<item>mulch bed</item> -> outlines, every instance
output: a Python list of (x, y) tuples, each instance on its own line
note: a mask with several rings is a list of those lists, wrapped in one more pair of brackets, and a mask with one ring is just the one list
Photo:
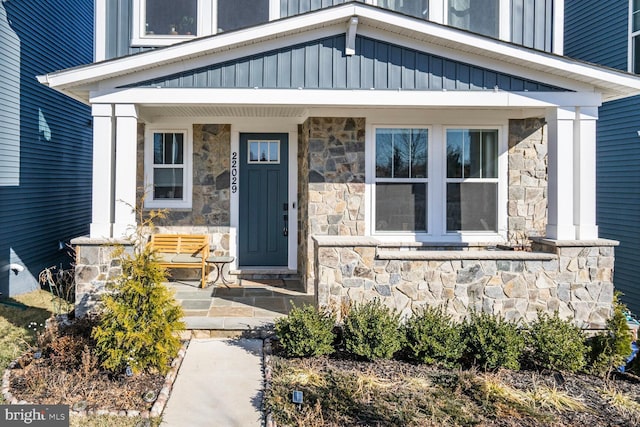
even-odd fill
[(68, 326), (61, 326), (48, 333), (53, 336), (39, 340), (42, 348), (35, 348), (11, 364), (3, 377), (3, 391), (9, 403), (64, 404), (69, 405), (71, 410), (79, 415), (92, 414), (158, 416), (164, 407), (181, 361), (186, 349), (186, 342), (166, 376), (156, 372), (143, 372), (133, 375), (110, 373), (101, 368), (92, 350), (93, 342), (90, 337), (91, 321), (87, 320), (77, 321)]
[[(272, 375), (266, 401), (277, 426), (299, 425), (302, 419), (306, 425), (341, 426), (398, 425), (437, 426), (441, 425), (508, 426), (640, 426), (640, 378), (630, 374), (615, 373), (606, 379), (590, 375), (526, 370), (518, 371), (502, 370), (491, 374), (476, 371), (452, 370), (394, 360), (381, 360), (373, 362), (359, 361), (341, 354), (328, 357), (289, 359), (280, 357), (276, 354), (270, 359), (268, 368)], [(530, 406), (520, 406), (507, 399), (498, 398), (485, 390), (487, 382), (505, 385), (510, 390), (521, 391), (530, 395), (537, 390), (552, 391), (547, 403), (543, 398)], [(584, 409), (578, 410), (552, 405), (556, 391), (558, 395), (567, 396), (584, 405)], [(304, 390), (305, 405), (296, 408), (291, 402), (290, 390)], [(424, 390), (409, 389), (407, 378), (424, 379)], [(328, 379), (326, 385), (309, 384), (308, 380), (320, 377)], [(353, 399), (348, 408), (336, 409), (341, 399)], [(365, 399), (360, 401), (359, 395), (367, 383), (380, 386), (371, 388), (364, 393)], [(355, 389), (349, 389), (348, 376), (358, 378)], [(409, 422), (396, 414), (415, 411)], [(623, 396), (629, 404), (616, 404), (616, 396)], [(311, 376), (300, 375), (296, 377), (292, 372), (314, 372)], [(335, 404), (323, 404), (333, 399)], [(464, 416), (457, 416), (456, 412), (462, 412)]]

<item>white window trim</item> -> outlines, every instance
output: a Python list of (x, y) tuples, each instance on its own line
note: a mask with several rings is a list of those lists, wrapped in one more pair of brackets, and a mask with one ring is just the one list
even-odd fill
[[(458, 242), (505, 242), (507, 238), (508, 168), (508, 123), (503, 122), (487, 123), (480, 125), (467, 123), (451, 124), (434, 123), (428, 124), (401, 124), (377, 122), (367, 125), (366, 175), (368, 208), (365, 213), (365, 221), (369, 235), (384, 241), (431, 242), (435, 243)], [(377, 128), (415, 128), (428, 129), (428, 181), (427, 208), (427, 232), (384, 232), (376, 231), (375, 213), (376, 201), (375, 152), (376, 146), (375, 133)], [(446, 129), (483, 129), (498, 130), (498, 179), (497, 216), (497, 232), (471, 231), (446, 232)], [(487, 182), (482, 179), (477, 181)]]
[[(190, 127), (175, 128), (155, 127), (148, 127), (145, 129), (144, 152), (144, 187), (145, 193), (144, 208), (190, 209), (192, 209), (193, 168), (193, 144), (192, 131)], [(153, 156), (154, 152), (153, 147), (154, 138), (153, 137), (155, 133), (184, 133), (183, 172), (183, 200), (177, 200), (161, 199), (153, 200), (153, 179), (154, 161)]]
[(628, 25), (628, 64), (627, 71), (631, 73), (635, 73), (634, 66), (635, 60), (634, 56), (633, 43), (635, 37), (640, 37), (640, 30), (633, 32), (633, 0), (629, 0)]
[[(172, 45), (199, 37), (216, 34), (218, 26), (217, 23), (217, 0), (197, 0), (197, 34), (192, 36), (156, 35), (147, 35), (145, 32), (145, 15), (146, 0), (134, 0), (133, 5), (133, 23), (131, 45), (133, 47), (156, 47)], [(269, 21), (280, 19), (280, 7), (279, 0), (269, 0)]]

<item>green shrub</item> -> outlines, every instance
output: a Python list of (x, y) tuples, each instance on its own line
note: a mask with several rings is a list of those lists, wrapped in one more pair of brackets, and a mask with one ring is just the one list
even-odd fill
[(552, 315), (540, 312), (537, 320), (528, 327), (527, 341), (528, 353), (528, 360), (535, 365), (542, 368), (575, 372), (583, 368), (586, 362), (585, 357), (586, 350), (585, 339), (581, 329), (572, 324), (571, 321), (560, 319), (557, 312)]
[(335, 338), (333, 331), (336, 321), (334, 316), (328, 313), (321, 313), (314, 307), (310, 305), (306, 305), (301, 308), (295, 307), (291, 310), (288, 316), (283, 318), (277, 319), (275, 323), (275, 330), (285, 354), (290, 357), (302, 357), (323, 355), (333, 353), (334, 350), (333, 345)]
[(428, 307), (410, 317), (404, 326), (405, 348), (410, 358), (419, 362), (429, 364), (435, 364), (450, 368), (458, 365), (464, 350), (464, 343), (461, 333), (461, 325), (454, 322), (450, 316), (445, 314), (441, 308)]
[(129, 238), (134, 248), (132, 255), (121, 249), (120, 254), (122, 274), (110, 287), (112, 291), (103, 297), (104, 309), (97, 326), (92, 330), (92, 335), (96, 342), (96, 354), (104, 368), (113, 372), (122, 372), (129, 366), (134, 374), (144, 370), (155, 369), (162, 373), (167, 373), (171, 360), (176, 357), (181, 344), (177, 332), (184, 329), (182, 308), (177, 304), (171, 291), (162, 283), (166, 281), (165, 269), (156, 261), (154, 252), (145, 244), (144, 229), (153, 229), (153, 219), (165, 217), (163, 211), (151, 211), (147, 218), (143, 217), (143, 211), (140, 207), (137, 211), (139, 218), (138, 226)]
[(385, 306), (377, 299), (366, 303), (353, 306), (344, 320), (343, 333), (345, 348), (349, 353), (371, 360), (380, 359), (390, 359), (402, 346), (402, 336), (400, 328), (399, 314)]
[(475, 365), (485, 370), (492, 370), (502, 367), (516, 370), (520, 369), (520, 361), (525, 345), (524, 336), (514, 323), (506, 321), (501, 317), (483, 313), (478, 314), (472, 311), (469, 319), (463, 323), (463, 334), (465, 338), (465, 352), (464, 359), (468, 365)]
[(605, 333), (594, 336), (588, 342), (589, 351), (588, 352), (589, 371), (594, 374), (601, 375), (606, 375), (615, 369), (625, 364), (627, 358), (632, 352), (631, 346), (632, 338), (627, 322), (625, 313), (626, 309), (625, 305), (619, 301), (619, 293), (614, 294), (613, 309), (613, 314), (611, 318), (607, 320), (607, 329)]

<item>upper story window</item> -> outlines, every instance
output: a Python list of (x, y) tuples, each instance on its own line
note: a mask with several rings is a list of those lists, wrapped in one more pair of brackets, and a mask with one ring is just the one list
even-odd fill
[(204, 36), (246, 27), (266, 22), (278, 18), (279, 4), (280, 0), (133, 0), (133, 34), (131, 42), (131, 46), (164, 46), (191, 39), (197, 36)]
[(176, 35), (189, 36), (197, 34), (197, 0), (146, 0), (144, 10), (145, 27), (144, 28), (145, 36), (162, 35)]
[(429, 19), (429, 0), (377, 0), (377, 6), (396, 11), (408, 15), (425, 19)]
[(630, 0), (630, 28), (629, 35), (630, 33), (629, 48), (630, 52), (629, 71), (635, 73), (640, 73), (640, 0)]
[(500, 19), (499, 14), (499, 0), (448, 0), (448, 25), (493, 37), (499, 37), (499, 23)]

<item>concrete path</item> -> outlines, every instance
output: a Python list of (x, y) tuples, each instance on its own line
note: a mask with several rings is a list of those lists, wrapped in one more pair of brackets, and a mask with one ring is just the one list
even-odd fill
[(163, 415), (162, 427), (196, 427), (201, 426), (250, 427), (263, 425), (261, 407), (263, 388), (262, 365), (262, 339), (211, 339), (192, 339), (188, 348)]

